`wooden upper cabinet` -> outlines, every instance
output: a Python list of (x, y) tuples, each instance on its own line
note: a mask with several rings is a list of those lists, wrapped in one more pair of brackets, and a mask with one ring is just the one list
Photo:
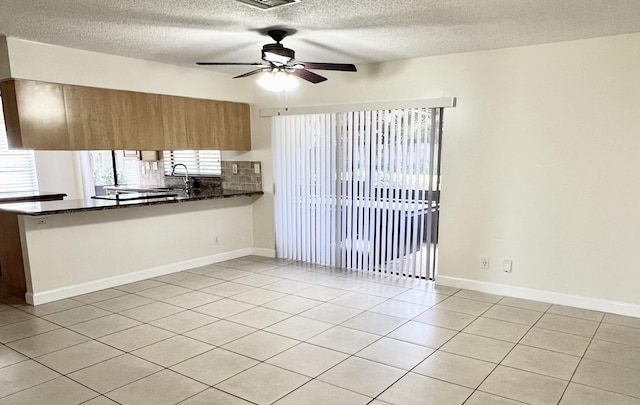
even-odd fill
[(210, 149), (233, 150), (247, 150), (251, 149), (250, 134), (250, 112), (248, 104), (106, 89), (23, 80), (10, 80), (1, 83), (5, 117), (10, 147), (49, 150), (98, 150), (103, 149), (150, 150)]

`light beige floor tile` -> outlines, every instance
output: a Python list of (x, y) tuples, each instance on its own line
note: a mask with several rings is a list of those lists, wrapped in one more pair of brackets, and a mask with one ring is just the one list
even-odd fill
[(243, 277), (248, 276), (252, 274), (251, 272), (243, 271), (237, 269), (227, 268), (221, 268), (214, 271), (211, 271), (203, 274), (206, 276), (228, 281)]
[(100, 393), (105, 393), (157, 372), (162, 369), (160, 366), (128, 354), (127, 354), (108, 360), (70, 374), (68, 377)]
[(270, 302), (263, 305), (265, 307), (293, 314), (298, 314), (323, 303), (322, 301), (314, 300), (308, 298), (300, 297), (294, 295), (290, 295)]
[(474, 358), (494, 363), (499, 363), (509, 352), (515, 345), (509, 342), (463, 333), (459, 333), (440, 348), (440, 350), (451, 353)]
[(297, 388), (309, 381), (309, 378), (277, 367), (262, 363), (222, 382), (215, 387), (219, 389), (248, 400), (257, 404), (269, 404), (288, 394)]
[(341, 289), (317, 285), (315, 285), (308, 288), (295, 292), (295, 295), (311, 299), (322, 301), (329, 301), (334, 299), (340, 296), (347, 294), (349, 291)]
[(291, 314), (262, 307), (256, 307), (227, 318), (230, 321), (259, 329), (265, 328), (292, 316)]
[(188, 293), (172, 297), (162, 300), (163, 302), (180, 307), (187, 309), (190, 309), (207, 304), (221, 299), (221, 297), (199, 291), (193, 291)]
[(136, 405), (144, 403), (159, 405), (173, 405), (198, 393), (205, 390), (208, 386), (169, 370), (164, 370), (132, 383), (107, 394), (108, 397), (123, 405)]
[(432, 325), (459, 331), (463, 329), (476, 319), (476, 316), (462, 313), (434, 308), (432, 308), (413, 319), (415, 321), (430, 324)]
[(367, 311), (352, 318), (342, 324), (342, 326), (380, 335), (386, 335), (407, 321), (405, 319), (394, 317), (388, 315), (373, 313)]
[(391, 404), (414, 405), (425, 405), (425, 398), (429, 398), (429, 403), (443, 405), (462, 405), (472, 392), (472, 390), (467, 388), (413, 373), (408, 373), (393, 385), (378, 398)]
[(437, 351), (430, 356), (416, 367), (413, 372), (441, 380), (460, 385), (475, 389), (479, 386), (482, 382), (493, 370), (496, 366), (496, 364), (480, 360), (439, 351)]
[(558, 315), (547, 313), (539, 320), (535, 326), (541, 328), (563, 332), (588, 337), (593, 337), (598, 327), (599, 323), (595, 321), (586, 320)]
[(640, 380), (640, 370), (592, 360), (588, 359), (583, 359), (579, 365), (572, 380), (574, 382), (609, 391), (611, 391), (625, 395), (640, 398), (640, 386), (638, 383)]
[(259, 363), (255, 360), (220, 348), (215, 349), (182, 362), (171, 367), (172, 370), (201, 382), (212, 386), (249, 368), (254, 366)]
[(318, 284), (330, 287), (333, 287), (352, 291), (362, 287), (370, 283), (368, 280), (357, 279), (344, 277), (337, 277), (327, 280), (318, 282)]
[(454, 336), (456, 332), (448, 329), (413, 321), (409, 321), (392, 332), (387, 336), (389, 337), (424, 346), (436, 349), (441, 346)]
[(582, 356), (589, 345), (590, 339), (586, 337), (538, 328), (534, 327), (524, 336), (520, 343), (526, 345), (563, 353), (578, 356)]
[(207, 315), (192, 311), (184, 311), (150, 322), (150, 324), (175, 333), (183, 333), (215, 322), (219, 319)]
[(201, 276), (193, 277), (177, 281), (171, 283), (178, 286), (183, 287), (188, 289), (197, 290), (209, 287), (213, 285), (219, 284), (224, 281), (210, 277)]
[(35, 318), (34, 316), (26, 312), (16, 309), (13, 308), (2, 311), (0, 318), (0, 327), (27, 320)]
[(471, 290), (461, 290), (454, 294), (455, 297), (469, 299), (486, 302), (494, 304), (500, 301), (504, 297), (500, 296)]
[(339, 326), (336, 326), (308, 340), (309, 343), (350, 354), (354, 354), (380, 338), (380, 336), (366, 332)]
[(453, 296), (448, 298), (434, 306), (434, 308), (464, 313), (478, 316), (480, 315), (490, 308), (493, 304), (489, 303), (466, 299)]
[(153, 278), (153, 280), (159, 281), (165, 283), (174, 283), (183, 280), (191, 278), (198, 276), (192, 272), (184, 271), (177, 272), (171, 273)]
[(217, 295), (221, 297), (227, 297), (249, 291), (254, 290), (252, 289), (256, 288), (249, 285), (241, 284), (229, 281), (228, 282), (217, 284), (210, 287), (204, 288), (200, 290), (209, 294)]
[(116, 312), (120, 312), (129, 309), (133, 308), (153, 302), (151, 299), (140, 296), (133, 294), (129, 294), (118, 297), (110, 299), (93, 304), (95, 306), (109, 311)]
[(198, 312), (222, 319), (229, 317), (248, 310), (254, 308), (255, 305), (233, 300), (225, 298), (199, 307), (197, 307), (192, 310)]
[(6, 345), (13, 349), (29, 357), (35, 357), (78, 344), (89, 340), (85, 337), (72, 331), (65, 329), (58, 329), (49, 332), (12, 342)]
[(632, 368), (640, 369), (640, 347), (631, 346), (594, 339), (591, 343), (584, 356), (585, 358), (614, 364)]
[(309, 405), (324, 405), (328, 404), (337, 405), (360, 405), (368, 404), (371, 398), (366, 396), (331, 385), (317, 380), (313, 380), (294, 391), (275, 403), (277, 405), (298, 405), (302, 404)]
[(29, 358), (3, 345), (0, 345), (0, 368), (2, 368), (28, 359)]
[(97, 396), (97, 393), (65, 377), (60, 377), (4, 398), (0, 399), (0, 405), (36, 405), (40, 404), (53, 405), (71, 405), (83, 403), (88, 400)]
[(617, 325), (604, 323), (600, 325), (595, 336), (596, 339), (604, 340), (633, 346), (640, 347), (640, 329)]
[(26, 361), (11, 365), (0, 369), (0, 398), (4, 397), (9, 395), (59, 377), (61, 375), (32, 360)]
[(256, 305), (262, 305), (269, 302), (286, 296), (285, 294), (274, 291), (264, 289), (260, 288), (257, 288), (250, 291), (234, 295), (232, 299)]
[(250, 334), (256, 331), (256, 329), (243, 325), (238, 324), (223, 320), (195, 329), (184, 334), (184, 335), (213, 345), (220, 346), (242, 337)]
[(213, 346), (194, 339), (182, 336), (176, 336), (134, 351), (130, 353), (144, 359), (165, 367), (169, 367), (213, 349)]
[(164, 283), (154, 280), (149, 279), (136, 282), (115, 287), (116, 289), (130, 293), (134, 293), (159, 286), (164, 285)]
[(487, 318), (479, 317), (463, 330), (466, 333), (468, 333), (511, 342), (518, 342), (528, 331), (530, 327), (529, 326)]
[(290, 294), (308, 288), (312, 286), (312, 284), (306, 283), (301, 281), (293, 280), (282, 280), (262, 287), (262, 288), (286, 294)]
[(123, 354), (123, 352), (98, 342), (91, 340), (68, 348), (57, 351), (35, 358), (36, 361), (62, 374), (67, 374)]
[(303, 316), (293, 316), (289, 318), (268, 327), (265, 330), (269, 332), (299, 340), (307, 340), (320, 333), (333, 327), (334, 325), (324, 322), (302, 317)]
[(141, 324), (140, 322), (117, 314), (113, 314), (107, 316), (80, 323), (69, 327), (69, 329), (73, 330), (79, 333), (92, 338), (97, 338), (137, 326)]
[(479, 388), (482, 391), (517, 400), (534, 405), (554, 405), (558, 403), (567, 385), (566, 381), (561, 380), (528, 372), (502, 366), (498, 366), (481, 385)]
[(124, 351), (129, 352), (174, 336), (174, 333), (147, 324), (143, 324), (138, 326), (99, 338), (98, 340), (104, 343)]
[(260, 287), (283, 280), (277, 277), (269, 276), (258, 274), (251, 274), (251, 275), (234, 279), (234, 282), (237, 283), (251, 286), (256, 287)]
[(347, 358), (347, 354), (305, 343), (301, 343), (267, 360), (266, 362), (280, 367), (312, 378), (319, 375)]
[(640, 399), (631, 397), (586, 386), (574, 383), (570, 383), (559, 405), (602, 405), (606, 404), (625, 405), (640, 405)]
[(110, 312), (93, 306), (87, 305), (55, 313), (41, 317), (44, 319), (62, 326), (68, 326), (72, 325), (111, 314)]
[(516, 401), (502, 397), (491, 394), (486, 393), (479, 391), (475, 391), (469, 398), (465, 403), (465, 405), (522, 405), (523, 403), (519, 401)]
[(565, 380), (569, 380), (573, 374), (580, 360), (578, 357), (565, 354), (522, 345), (517, 345), (507, 356), (502, 362), (502, 365), (549, 376)]
[(263, 263), (257, 262), (251, 262), (253, 263), (248, 263), (237, 266), (236, 268), (240, 270), (245, 271), (257, 273), (261, 273), (267, 270), (274, 269), (278, 267), (278, 265), (274, 264)]
[(344, 306), (362, 310), (366, 310), (380, 304), (386, 300), (385, 298), (363, 293), (355, 292), (351, 292), (334, 299), (330, 303)]
[(45, 304), (33, 306), (26, 306), (20, 309), (36, 316), (42, 316), (70, 309), (84, 305), (84, 303), (79, 300), (75, 300), (79, 297), (75, 297), (75, 299), (65, 299)]
[(276, 267), (278, 268), (269, 269), (261, 272), (261, 274), (271, 276), (283, 278), (292, 278), (300, 275), (304, 271), (287, 267)]
[(299, 341), (270, 333), (262, 331), (258, 331), (251, 334), (231, 342), (223, 346), (226, 349), (257, 360), (263, 361), (281, 352), (290, 348), (299, 343)]
[(353, 308), (346, 307), (329, 303), (325, 303), (308, 310), (300, 314), (301, 316), (325, 322), (333, 324), (339, 324), (363, 312), (362, 310)]
[[(126, 292), (121, 290), (117, 289), (110, 288), (74, 297), (74, 300), (87, 304), (91, 304), (113, 298), (121, 296), (127, 294)], [(47, 305), (52, 305), (50, 304), (44, 304)]]
[(39, 318), (34, 318), (24, 321), (23, 321), (0, 327), (0, 343), (6, 343), (43, 333), (60, 328), (60, 326)]
[(82, 405), (118, 405), (117, 403), (103, 396), (100, 396), (86, 402), (82, 403)]
[(433, 349), (399, 340), (384, 337), (356, 353), (356, 356), (381, 363), (404, 370), (410, 370), (423, 360), (433, 353)]
[(578, 308), (559, 305), (553, 305), (548, 309), (547, 313), (577, 318), (599, 322), (603, 319), (604, 313), (597, 311), (589, 310)]
[(393, 297), (394, 300), (403, 301), (421, 305), (423, 306), (430, 307), (442, 301), (448, 296), (435, 293), (411, 289)]
[(162, 302), (154, 302), (138, 307), (120, 312), (121, 315), (142, 322), (149, 322), (184, 311), (185, 309)]
[(351, 357), (319, 376), (318, 379), (325, 382), (371, 397), (375, 397), (381, 393), (399, 379), (406, 371), (392, 367), (356, 357)]
[(399, 301), (395, 299), (390, 299), (368, 310), (370, 311), (405, 319), (411, 319), (426, 311), (430, 307), (423, 305), (402, 301)]
[(551, 306), (551, 304), (543, 302), (510, 297), (503, 297), (498, 303), (501, 305), (531, 310), (540, 312), (544, 312), (548, 310)]
[(210, 388), (180, 403), (180, 405), (244, 405), (252, 405), (251, 403), (229, 394), (214, 388)]
[(624, 316), (615, 314), (610, 314), (608, 313), (604, 315), (602, 322), (605, 323), (613, 324), (635, 328), (640, 328), (640, 318)]
[(458, 288), (451, 287), (438, 284), (432, 281), (430, 281), (421, 285), (413, 288), (422, 290), (433, 292), (444, 295), (453, 295), (461, 290)]
[(394, 286), (386, 284), (378, 283), (371, 283), (357, 289), (356, 292), (364, 293), (386, 298), (391, 298), (396, 296), (408, 290), (408, 289), (404, 287)]
[(190, 289), (170, 284), (166, 284), (161, 286), (155, 287), (137, 292), (136, 294), (144, 297), (156, 300), (160, 300), (183, 294), (187, 293), (191, 291)]
[(501, 305), (495, 305), (483, 314), (482, 317), (516, 323), (531, 326), (533, 325), (542, 317), (543, 313), (541, 312)]

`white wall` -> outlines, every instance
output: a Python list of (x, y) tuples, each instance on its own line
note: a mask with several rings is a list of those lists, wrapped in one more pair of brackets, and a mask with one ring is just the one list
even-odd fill
[(79, 152), (75, 151), (34, 151), (39, 192), (63, 192), (67, 194), (66, 199), (80, 199), (84, 198), (81, 167), (80, 163)]
[[(359, 68), (358, 74), (326, 74), (331, 80), (320, 85), (303, 84), (285, 100), (260, 95), (257, 100), (261, 107), (279, 107), (447, 97), (458, 97), (458, 107), (445, 110), (442, 177), (442, 202), (439, 268), (440, 279), (452, 283), (463, 280), (468, 286), (535, 297), (535, 292), (550, 292), (544, 297), (558, 301), (566, 295), (595, 299), (597, 305), (610, 301), (632, 304), (625, 312), (640, 315), (639, 273), (640, 219), (640, 172), (637, 165), (640, 159), (640, 33), (613, 37), (417, 59)], [(254, 207), (256, 241), (271, 245), (273, 207)], [(270, 119), (260, 119), (253, 137), (267, 136)], [(513, 274), (499, 271), (504, 258), (513, 259)], [(479, 270), (480, 257), (491, 256), (491, 270)], [(568, 302), (590, 306), (594, 302), (569, 299)], [(270, 153), (265, 150), (261, 155), (264, 162)]]

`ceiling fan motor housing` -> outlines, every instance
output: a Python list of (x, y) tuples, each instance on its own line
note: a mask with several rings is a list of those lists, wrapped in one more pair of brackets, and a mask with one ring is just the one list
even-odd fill
[[(294, 50), (285, 47), (281, 44), (277, 43), (275, 44), (267, 44), (263, 46), (262, 51), (262, 59), (268, 62), (272, 63), (276, 63), (286, 65), (287, 63), (295, 58), (295, 54)], [(276, 59), (271, 55), (277, 55)]]

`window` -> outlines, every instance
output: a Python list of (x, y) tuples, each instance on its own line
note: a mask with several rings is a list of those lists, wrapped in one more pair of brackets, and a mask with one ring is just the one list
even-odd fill
[[(0, 192), (15, 192), (38, 191), (38, 185), (34, 154), (33, 150), (9, 150), (5, 125), (4, 116), (0, 113)], [(0, 100), (0, 110), (2, 105)]]
[(163, 155), (165, 175), (170, 175), (172, 170), (173, 165), (180, 163), (187, 165), (189, 174), (202, 175), (210, 175), (221, 176), (220, 150), (181, 150), (179, 151), (164, 151)]

